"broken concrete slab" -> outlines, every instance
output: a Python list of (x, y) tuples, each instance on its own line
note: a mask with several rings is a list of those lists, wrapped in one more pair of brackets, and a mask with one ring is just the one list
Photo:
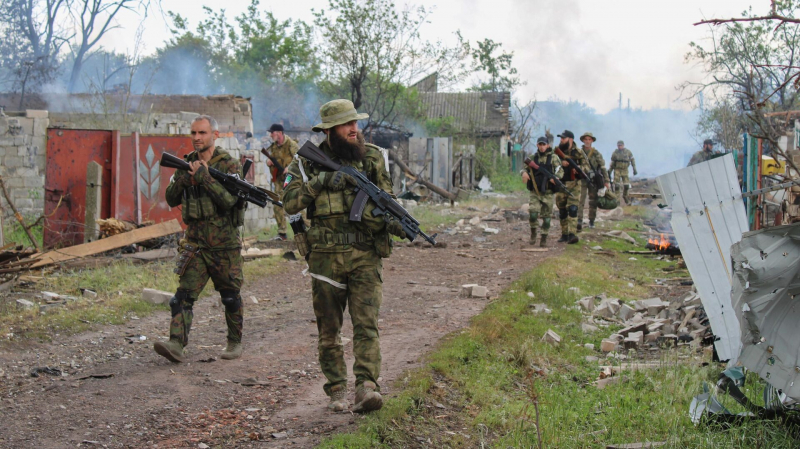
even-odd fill
[(629, 306), (626, 304), (622, 304), (619, 309), (617, 316), (620, 320), (625, 321), (627, 321), (634, 313), (634, 309)]
[(468, 222), (470, 225), (475, 226), (479, 225), (481, 222), (481, 217), (479, 216), (473, 216)]
[(463, 296), (470, 297), (472, 294), (472, 290), (473, 288), (478, 286), (478, 284), (465, 284), (461, 286), (461, 296)]
[(604, 236), (620, 239), (635, 245), (636, 241), (630, 235), (623, 231), (615, 230), (600, 234)]
[(551, 329), (548, 329), (548, 330), (543, 336), (541, 340), (554, 345), (560, 344), (561, 338), (556, 332)]
[(627, 327), (617, 332), (620, 336), (627, 337), (632, 333), (636, 332), (640, 332), (644, 333), (647, 329), (646, 323), (642, 322)]
[(618, 344), (617, 340), (607, 339), (605, 339), (601, 341), (600, 350), (607, 353), (608, 352), (616, 351)]
[(580, 305), (582, 309), (588, 312), (592, 312), (594, 310), (595, 306), (594, 297), (590, 296), (582, 298), (579, 300), (575, 302), (579, 305)]
[(168, 304), (172, 297), (173, 297), (173, 293), (158, 290), (149, 288), (144, 288), (142, 292), (142, 300), (156, 305), (164, 304)]
[(591, 324), (585, 323), (581, 323), (581, 330), (585, 333), (592, 333), (597, 331), (600, 329), (596, 326)]
[(16, 302), (17, 306), (26, 309), (31, 309), (37, 306), (34, 302), (24, 299), (17, 299)]
[(532, 309), (533, 314), (534, 313), (547, 313), (547, 314), (551, 313), (551, 310), (547, 308), (546, 304), (538, 303), (540, 304), (532, 304), (528, 306)]

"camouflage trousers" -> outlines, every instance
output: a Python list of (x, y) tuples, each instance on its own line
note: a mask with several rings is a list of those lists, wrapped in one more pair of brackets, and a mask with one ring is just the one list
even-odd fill
[(308, 261), (309, 271), (312, 275), (312, 300), (318, 328), (318, 347), (320, 367), (327, 380), (323, 390), (330, 396), (332, 392), (346, 387), (347, 375), (341, 333), (344, 312), (348, 305), (353, 328), (353, 350), (355, 361), (353, 367), (357, 387), (367, 380), (377, 384), (380, 375), (381, 359), (378, 324), (378, 316), (382, 298), (382, 259), (373, 251), (364, 251), (354, 248), (348, 251), (335, 253), (312, 252)]
[(531, 230), (536, 231), (539, 227), (539, 219), (541, 218), (542, 222), (541, 227), (541, 236), (548, 236), (551, 223), (551, 218), (553, 213), (554, 197), (553, 193), (540, 194), (532, 190), (530, 194), (529, 211), (529, 221)]
[(588, 218), (590, 222), (595, 220), (597, 213), (597, 199), (598, 197), (596, 189), (588, 187), (588, 183), (581, 181), (581, 189), (580, 202), (578, 212), (577, 223), (582, 223), (584, 215), (584, 207), (588, 197), (589, 207)]
[(626, 169), (625, 173), (615, 173), (614, 181), (615, 183), (615, 193), (617, 196), (617, 198), (623, 198), (626, 205), (630, 204), (629, 190), (630, 180)]
[(580, 195), (580, 181), (570, 181), (565, 183), (566, 188), (573, 196), (571, 197), (563, 192), (558, 192), (555, 197), (556, 203), (558, 209), (562, 235), (567, 235), (576, 233), (577, 229), (577, 220)]
[(243, 323), (243, 306), (240, 294), (243, 278), (242, 266), (243, 260), (240, 249), (215, 251), (200, 250), (189, 263), (179, 281), (179, 287), (175, 297), (176, 304), (171, 304), (172, 316), (170, 327), (170, 339), (176, 339), (186, 347), (193, 318), (193, 306), (202, 291), (210, 278), (214, 284), (215, 290), (219, 291), (225, 302), (225, 317), (227, 328), (227, 340), (233, 342), (241, 342)]
[[(282, 207), (273, 206), (273, 211), (276, 222), (278, 229), (278, 233), (286, 234), (287, 224), (286, 215)], [(275, 193), (281, 196), (283, 192), (283, 183), (278, 181), (279, 180), (274, 180)]]

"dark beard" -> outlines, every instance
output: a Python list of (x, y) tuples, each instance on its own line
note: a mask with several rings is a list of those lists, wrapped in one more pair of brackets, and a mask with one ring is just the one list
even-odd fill
[(564, 142), (566, 143), (561, 143), (559, 144), (559, 148), (563, 151), (570, 149), (570, 145), (569, 142)]
[(328, 134), (329, 144), (333, 153), (338, 156), (341, 160), (358, 162), (364, 159), (366, 155), (365, 139), (362, 133), (358, 131), (356, 143), (352, 143), (341, 137), (332, 129)]

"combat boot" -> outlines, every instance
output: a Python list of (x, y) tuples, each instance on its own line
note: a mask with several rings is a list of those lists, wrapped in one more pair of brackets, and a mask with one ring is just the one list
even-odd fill
[(241, 342), (234, 342), (228, 341), (227, 345), (225, 349), (219, 357), (226, 360), (230, 360), (238, 358), (241, 356), (243, 350)]
[(568, 235), (566, 234), (562, 234), (561, 237), (557, 242), (561, 243), (569, 241), (568, 240)]
[(183, 346), (177, 339), (171, 339), (166, 342), (158, 342), (154, 343), (154, 350), (160, 355), (175, 363), (183, 363), (185, 360)]
[(589, 223), (589, 228), (594, 229), (595, 226), (594, 221), (595, 220), (590, 220)]
[(532, 228), (531, 227), (530, 244), (533, 245), (536, 243), (537, 231), (536, 229)]
[(547, 236), (546, 234), (542, 234), (540, 238), (540, 242), (539, 246), (542, 247), (547, 247)]
[(376, 390), (376, 385), (370, 381), (366, 381), (357, 388), (355, 399), (355, 404), (352, 411), (358, 413), (364, 413), (374, 411), (381, 409), (383, 404), (382, 397)]
[(582, 231), (582, 223), (578, 223), (576, 228), (576, 232), (579, 233)]
[(579, 242), (579, 238), (574, 234), (569, 234), (567, 241), (568, 244), (575, 244)]
[(346, 398), (347, 392), (346, 387), (342, 386), (338, 388), (336, 387), (331, 388), (330, 401), (327, 407), (330, 410), (334, 412), (339, 412), (343, 411), (348, 407), (348, 403)]

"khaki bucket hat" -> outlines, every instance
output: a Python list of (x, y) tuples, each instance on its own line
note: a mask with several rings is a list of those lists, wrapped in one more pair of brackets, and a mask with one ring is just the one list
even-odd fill
[(587, 136), (591, 138), (593, 142), (597, 140), (593, 135), (591, 132), (586, 132), (578, 139), (582, 141), (584, 137), (588, 137)]
[(350, 122), (354, 120), (363, 120), (369, 118), (369, 115), (365, 113), (358, 113), (352, 101), (344, 99), (337, 99), (324, 104), (320, 108), (320, 114), (322, 122), (312, 127), (312, 131), (317, 132)]

